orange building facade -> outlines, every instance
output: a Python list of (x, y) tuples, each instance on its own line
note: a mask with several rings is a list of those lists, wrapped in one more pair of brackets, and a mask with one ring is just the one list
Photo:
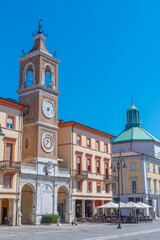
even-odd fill
[(113, 137), (112, 135), (108, 134), (78, 123), (72, 121), (68, 122), (63, 122), (61, 119), (58, 125), (59, 129), (58, 134), (58, 157), (65, 160), (64, 166), (71, 169), (72, 183), (72, 218), (82, 218), (94, 216), (97, 211), (97, 207), (108, 202), (112, 200), (111, 177), (111, 140)]

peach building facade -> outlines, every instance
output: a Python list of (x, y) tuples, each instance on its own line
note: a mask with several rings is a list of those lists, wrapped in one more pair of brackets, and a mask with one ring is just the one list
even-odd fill
[(68, 122), (63, 122), (61, 119), (58, 125), (59, 129), (58, 134), (58, 157), (64, 159), (66, 167), (71, 169), (72, 183), (72, 218), (82, 218), (94, 216), (97, 211), (97, 207), (112, 200), (111, 177), (111, 140), (113, 136), (78, 123), (72, 121)]
[(11, 225), (18, 225), (18, 217), (19, 195), (20, 178), (21, 160), (22, 133), (23, 117), (23, 110), (28, 108), (24, 106), (11, 99), (6, 99), (0, 98), (0, 224), (7, 223)]

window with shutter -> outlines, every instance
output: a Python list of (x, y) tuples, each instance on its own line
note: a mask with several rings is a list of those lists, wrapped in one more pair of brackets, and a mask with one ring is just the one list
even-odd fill
[(91, 148), (91, 139), (89, 138), (87, 138), (87, 148)]
[(8, 116), (7, 119), (7, 128), (12, 129), (13, 129), (14, 125), (14, 118), (10, 116)]
[(99, 141), (96, 141), (96, 150), (99, 151), (100, 149), (100, 145)]

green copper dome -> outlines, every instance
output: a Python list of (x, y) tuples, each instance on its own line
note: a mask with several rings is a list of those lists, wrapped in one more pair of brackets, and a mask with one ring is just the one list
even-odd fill
[(142, 128), (142, 125), (139, 120), (139, 112), (138, 108), (135, 107), (132, 102), (132, 104), (128, 110), (127, 111), (127, 123), (125, 126), (125, 130), (118, 135), (115, 139), (113, 139), (112, 143), (128, 142), (133, 141), (149, 141), (160, 142), (160, 140), (155, 137)]

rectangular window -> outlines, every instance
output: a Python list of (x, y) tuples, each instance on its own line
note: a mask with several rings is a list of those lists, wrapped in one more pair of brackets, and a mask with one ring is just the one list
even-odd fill
[(81, 146), (81, 136), (79, 135), (77, 135), (77, 145), (80, 146)]
[(91, 172), (91, 159), (89, 158), (87, 158), (87, 168), (88, 172)]
[(88, 182), (88, 192), (92, 192), (92, 184), (91, 186), (92, 182)]
[(77, 156), (77, 165), (78, 175), (82, 174), (81, 173), (81, 156)]
[(107, 153), (108, 153), (108, 144), (106, 142), (104, 145), (104, 152)]
[(108, 162), (105, 162), (105, 176), (107, 180), (109, 176), (108, 175), (108, 169), (109, 171), (108, 166)]
[(106, 193), (109, 193), (109, 190), (110, 186), (111, 185), (107, 184), (106, 183), (105, 188)]
[(7, 128), (12, 129), (14, 128), (14, 117), (8, 116), (7, 119)]
[(100, 162), (101, 161), (97, 160), (97, 173), (100, 174)]
[(96, 141), (96, 150), (99, 151), (100, 149), (100, 143), (97, 139)]
[(11, 161), (12, 161), (12, 154), (13, 148), (13, 144), (9, 143), (6, 143), (6, 159), (4, 160)]
[(154, 181), (154, 193), (157, 194), (157, 179), (152, 180)]
[(82, 183), (83, 182), (79, 181), (77, 183), (77, 191), (82, 191)]
[(150, 165), (151, 164), (147, 163), (147, 172), (150, 172)]
[(149, 178), (147, 178), (148, 191), (148, 193), (151, 193), (151, 179)]
[(87, 138), (87, 148), (89, 148), (90, 150), (91, 146), (91, 139), (89, 138)]
[(11, 175), (9, 174), (5, 174), (4, 177), (4, 181), (3, 186), (6, 188), (10, 188), (11, 186)]
[(137, 193), (137, 181), (136, 180), (132, 180), (131, 183), (131, 190), (132, 194)]
[(25, 148), (28, 148), (28, 139), (29, 138), (25, 139)]
[(135, 162), (131, 162), (130, 165), (130, 170), (132, 171), (136, 171), (136, 163)]
[(157, 172), (156, 171), (154, 163), (153, 166), (153, 173)]
[(101, 191), (101, 183), (97, 183), (97, 193), (100, 193)]

